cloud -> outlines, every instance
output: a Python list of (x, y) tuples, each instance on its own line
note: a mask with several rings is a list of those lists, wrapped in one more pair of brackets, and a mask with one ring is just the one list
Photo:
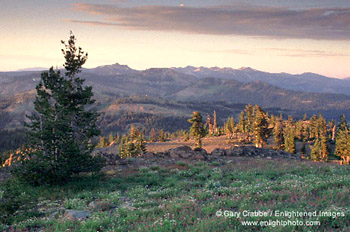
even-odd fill
[[(228, 49), (226, 50), (205, 50), (205, 52), (216, 53), (227, 53), (232, 54), (249, 55), (253, 55), (258, 53), (256, 51), (240, 49)], [(203, 51), (202, 49), (201, 51)]]
[(300, 10), (294, 10), (286, 8), (269, 7), (233, 6), (200, 7), (156, 6), (137, 6), (126, 8), (114, 5), (90, 4), (80, 3), (73, 6), (75, 10), (86, 12), (93, 15), (99, 15), (105, 18), (101, 21), (96, 21), (92, 22), (83, 20), (71, 21), (78, 23), (86, 23), (95, 25), (114, 26), (122, 27), (126, 29), (143, 30), (168, 31), (176, 31), (188, 33), (210, 34), (217, 35), (240, 35), (256, 37), (309, 39), (324, 40), (350, 40), (350, 8), (316, 8)]
[(268, 49), (264, 49), (270, 51), (275, 51), (279, 53), (278, 56), (299, 57), (343, 57), (349, 57), (350, 55), (350, 54), (334, 52), (331, 52), (319, 50), (310, 50), (294, 49), (290, 49), (274, 48), (270, 48)]
[(205, 50), (206, 52), (217, 53), (228, 53), (246, 55), (257, 55), (266, 54), (266, 51), (270, 52), (267, 54), (274, 54), (278, 56), (293, 57), (350, 57), (350, 54), (344, 53), (335, 52), (331, 52), (320, 50), (311, 50), (295, 49), (273, 48), (268, 48), (264, 49), (260, 49), (248, 50), (238, 49), (216, 50)]
[(78, 23), (83, 24), (97, 26), (120, 26), (120, 24), (114, 23), (103, 22), (97, 21), (91, 21), (75, 20), (65, 20), (64, 22), (74, 23)]

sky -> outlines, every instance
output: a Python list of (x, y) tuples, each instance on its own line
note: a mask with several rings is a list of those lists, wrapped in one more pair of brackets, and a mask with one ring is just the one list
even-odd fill
[(338, 78), (350, 77), (350, 1), (346, 0), (228, 0), (89, 0), (82, 1), (63, 0), (0, 0), (0, 71), (9, 71), (37, 67), (61, 67), (64, 62), (61, 40), (68, 40), (71, 30), (77, 38), (77, 44), (90, 54), (85, 68), (118, 63), (127, 65), (135, 69), (141, 70), (153, 67), (183, 67), (187, 65), (213, 67), (229, 67), (233, 68), (250, 67), (258, 70), (277, 73), (284, 72), (295, 74), (310, 72)]

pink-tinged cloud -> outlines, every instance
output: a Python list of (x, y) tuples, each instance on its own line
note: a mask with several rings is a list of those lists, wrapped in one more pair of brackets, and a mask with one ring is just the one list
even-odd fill
[(299, 57), (349, 57), (350, 55), (350, 54), (344, 53), (335, 52), (331, 52), (320, 50), (310, 50), (294, 49), (290, 49), (274, 48), (270, 48), (265, 50), (278, 52), (279, 57), (280, 56)]
[(121, 26), (120, 24), (114, 23), (109, 23), (97, 21), (87, 21), (77, 20), (73, 20), (67, 19), (69, 20), (64, 20), (64, 22), (73, 23), (77, 23), (89, 25), (98, 26)]
[(299, 10), (293, 10), (284, 8), (266, 7), (230, 7), (224, 6), (196, 8), (192, 7), (154, 6), (144, 6), (125, 8), (113, 5), (87, 4), (74, 4), (75, 10), (83, 11), (95, 15), (101, 15), (106, 18), (102, 21), (70, 21), (78, 23), (86, 23), (96, 25), (105, 25), (123, 27), (127, 29), (144, 30), (169, 31), (177, 31), (191, 33), (222, 35), (241, 35), (257, 37), (288, 38), (295, 38), (325, 40), (350, 40), (350, 8), (323, 8)]

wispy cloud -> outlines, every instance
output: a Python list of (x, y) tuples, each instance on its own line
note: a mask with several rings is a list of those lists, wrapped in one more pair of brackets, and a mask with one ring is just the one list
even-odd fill
[(77, 20), (73, 20), (67, 19), (69, 20), (65, 20), (65, 22), (74, 23), (78, 23), (90, 25), (97, 26), (120, 26), (120, 24), (116, 23), (112, 23), (97, 21), (89, 21)]
[(267, 48), (269, 49), (264, 49), (270, 52), (273, 51), (277, 52), (279, 56), (299, 57), (349, 57), (350, 55), (350, 54), (335, 52), (331, 52), (320, 50), (311, 50), (293, 49), (273, 48)]
[(252, 55), (256, 54), (256, 51), (251, 50), (239, 49), (229, 49), (225, 50), (201, 50), (201, 52), (206, 51), (204, 52), (215, 53), (226, 53), (233, 54), (248, 55)]
[(184, 6), (180, 7), (172, 6), (138, 6), (126, 8), (114, 5), (90, 4), (79, 3), (74, 5), (75, 10), (83, 11), (93, 15), (100, 15), (105, 18), (101, 21), (72, 20), (69, 22), (81, 23), (85, 23), (93, 25), (116, 26), (128, 29), (143, 30), (172, 31), (177, 31), (189, 33), (211, 34), (218, 35), (241, 35), (257, 37), (288, 38), (301, 38), (321, 40), (350, 40), (350, 8), (318, 8), (299, 10), (294, 10), (285, 8), (267, 7), (251, 7), (247, 6), (243, 7), (235, 6), (230, 7), (224, 6), (195, 8)]
[(321, 50), (311, 50), (295, 49), (273, 48), (268, 48), (264, 49), (254, 49), (250, 50), (238, 49), (216, 50), (205, 50), (205, 52), (216, 53), (229, 53), (243, 55), (259, 55), (264, 54), (268, 52), (268, 54), (273, 54), (278, 56), (293, 57), (350, 57), (350, 54), (346, 53), (334, 52), (325, 51)]

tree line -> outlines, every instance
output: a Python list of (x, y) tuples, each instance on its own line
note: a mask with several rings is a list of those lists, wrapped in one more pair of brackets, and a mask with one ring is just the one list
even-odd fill
[[(245, 108), (239, 115), (237, 124), (233, 117), (228, 117), (227, 121), (222, 126), (218, 126), (215, 110), (212, 117), (208, 115), (205, 124), (202, 120), (202, 116), (198, 111), (193, 112), (192, 119), (188, 120), (193, 124), (190, 130), (191, 135), (196, 139), (196, 146), (201, 146), (201, 139), (205, 136), (214, 136), (227, 135), (228, 140), (237, 140), (243, 143), (252, 143), (257, 147), (261, 148), (268, 145), (268, 138), (273, 138), (273, 149), (282, 150), (292, 153), (296, 153), (296, 143), (300, 141), (301, 145), (300, 152), (304, 158), (310, 159), (314, 161), (328, 161), (330, 153), (340, 158), (344, 164), (350, 164), (350, 137), (349, 126), (346, 121), (345, 115), (341, 115), (339, 123), (336, 123), (334, 120), (326, 121), (322, 114), (314, 115), (308, 119), (306, 113), (302, 120), (296, 120), (291, 116), (284, 120), (282, 116), (270, 115), (263, 110), (260, 106), (248, 104)], [(307, 144), (310, 149), (310, 153), (307, 153), (306, 148)], [(331, 149), (332, 146), (336, 148)]]

